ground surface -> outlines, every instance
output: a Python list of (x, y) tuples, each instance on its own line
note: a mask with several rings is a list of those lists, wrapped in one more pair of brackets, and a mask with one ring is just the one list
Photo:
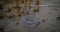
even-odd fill
[[(4, 4), (5, 1), (4, 0), (3, 1), (1, 0), (0, 3), (4, 4), (4, 8), (2, 9), (0, 8), (0, 10), (1, 11), (0, 14), (2, 14), (3, 15), (3, 17), (0, 15), (0, 26), (1, 27), (0, 30), (1, 30), (1, 32), (60, 32), (60, 7), (59, 7), (60, 3), (59, 2), (60, 0), (40, 0), (39, 5), (37, 6), (35, 5), (35, 2), (34, 2), (35, 0), (34, 0), (30, 2), (30, 5), (32, 5), (29, 7), (29, 5), (28, 5), (29, 3), (26, 3), (26, 6), (24, 6), (25, 4), (21, 3), (23, 1), (19, 0), (20, 1), (13, 0)], [(24, 26), (24, 24), (22, 19), (22, 17), (24, 14), (30, 13), (31, 14), (37, 15), (35, 17), (37, 17), (39, 21), (36, 22), (40, 22), (38, 23), (39, 24), (32, 28), (28, 28)], [(36, 11), (34, 12), (35, 6), (36, 8), (39, 8), (37, 9), (38, 11)], [(18, 5), (20, 5), (18, 6)], [(38, 9), (39, 9), (39, 10)], [(32, 18), (31, 19), (32, 19)]]

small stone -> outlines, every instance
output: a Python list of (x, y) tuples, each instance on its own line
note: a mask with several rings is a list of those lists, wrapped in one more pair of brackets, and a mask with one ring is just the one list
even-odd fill
[(4, 32), (4, 31), (3, 27), (0, 27), (0, 32)]
[(5, 17), (2, 15), (0, 15), (0, 19), (3, 19)]
[(39, 10), (40, 9), (35, 9), (34, 12), (38, 12)]
[(7, 18), (14, 18), (15, 16), (16, 15), (11, 15)]
[(5, 11), (8, 12), (8, 13), (12, 11), (12, 9), (7, 8), (9, 9)]
[(51, 30), (51, 32), (55, 32), (55, 30)]
[(46, 22), (44, 19), (41, 21), (45, 23)]
[(4, 9), (3, 8), (3, 4), (0, 4), (0, 10)]
[(57, 17), (57, 20), (60, 20), (60, 17)]

